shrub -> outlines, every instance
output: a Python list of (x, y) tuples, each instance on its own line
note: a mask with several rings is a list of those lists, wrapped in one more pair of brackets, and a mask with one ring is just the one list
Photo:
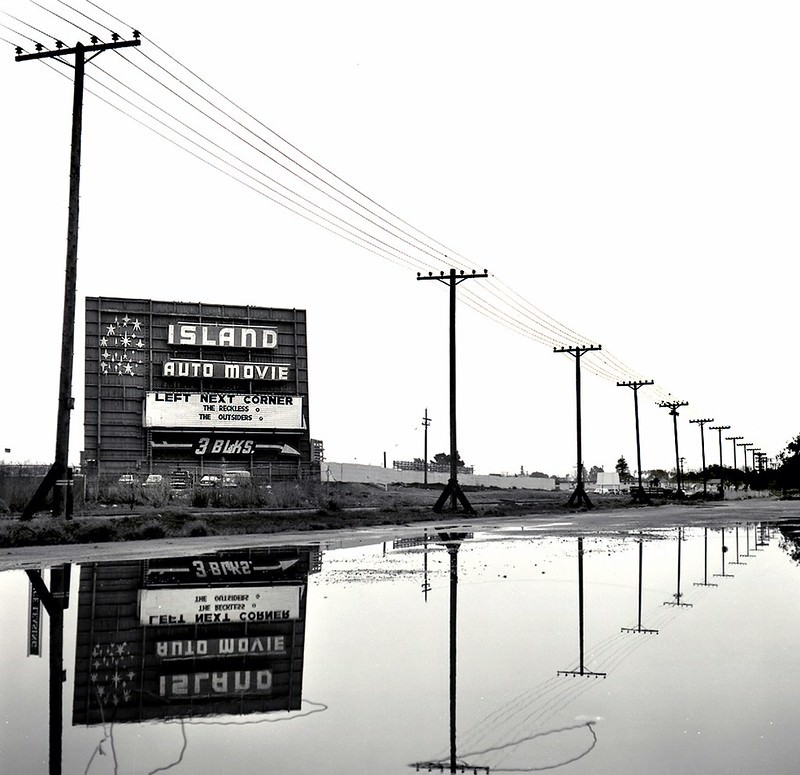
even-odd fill
[(78, 522), (74, 524), (71, 534), (73, 539), (76, 543), (99, 543), (113, 541), (116, 537), (116, 533), (112, 525), (105, 523)]
[(190, 537), (202, 537), (210, 534), (209, 528), (205, 522), (201, 520), (194, 520), (194, 521), (186, 524), (182, 531), (182, 535)]
[(139, 524), (132, 529), (128, 539), (135, 539), (137, 538), (149, 540), (163, 538), (167, 535), (164, 527), (159, 521), (153, 520), (149, 520)]

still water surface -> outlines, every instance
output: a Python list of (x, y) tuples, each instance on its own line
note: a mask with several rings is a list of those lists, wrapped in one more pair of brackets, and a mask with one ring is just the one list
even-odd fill
[[(41, 612), (40, 655), (30, 655), (29, 576), (22, 569), (0, 573), (4, 623), (0, 635), (0, 770), (4, 773), (48, 772), (76, 773), (405, 773), (466, 767), (468, 772), (659, 773), (796, 773), (800, 629), (800, 570), (779, 530), (742, 524), (719, 529), (692, 528), (613, 536), (555, 537), (521, 526), (484, 532), (422, 533), (412, 539), (350, 548), (290, 546), (42, 569), (42, 578), (53, 589), (62, 577), (70, 591), (63, 626), (63, 684), (51, 675), (51, 625), (46, 610)], [(54, 713), (60, 685), (63, 695), (61, 719)]]

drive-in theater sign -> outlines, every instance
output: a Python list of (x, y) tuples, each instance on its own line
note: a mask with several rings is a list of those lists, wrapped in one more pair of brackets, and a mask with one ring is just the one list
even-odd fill
[(305, 310), (93, 297), (86, 299), (85, 396), (85, 441), (83, 462), (89, 475), (111, 476), (123, 473), (168, 473), (178, 468), (198, 475), (233, 468), (284, 478), (311, 471), (311, 445), (309, 433), (308, 373)]

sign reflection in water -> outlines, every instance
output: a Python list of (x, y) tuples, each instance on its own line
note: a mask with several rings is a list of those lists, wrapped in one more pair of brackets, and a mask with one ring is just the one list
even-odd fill
[(315, 552), (309, 549), (279, 548), (128, 562), (87, 564), (81, 567), (73, 712), (73, 724), (101, 724), (218, 714), (241, 714), (280, 710), (297, 710), (301, 707), (307, 579)]

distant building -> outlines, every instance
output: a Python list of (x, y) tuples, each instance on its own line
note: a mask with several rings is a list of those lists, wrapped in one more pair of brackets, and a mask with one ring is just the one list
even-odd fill
[(599, 494), (610, 493), (618, 494), (621, 489), (620, 477), (618, 472), (601, 472), (597, 473), (596, 485), (594, 491)]
[[(393, 461), (393, 467), (395, 470), (408, 471), (425, 471), (425, 466), (424, 461), (420, 459), (412, 461)], [(428, 463), (427, 470), (434, 473), (450, 473), (450, 464)], [(458, 472), (465, 474), (474, 474), (474, 466), (458, 466)]]

